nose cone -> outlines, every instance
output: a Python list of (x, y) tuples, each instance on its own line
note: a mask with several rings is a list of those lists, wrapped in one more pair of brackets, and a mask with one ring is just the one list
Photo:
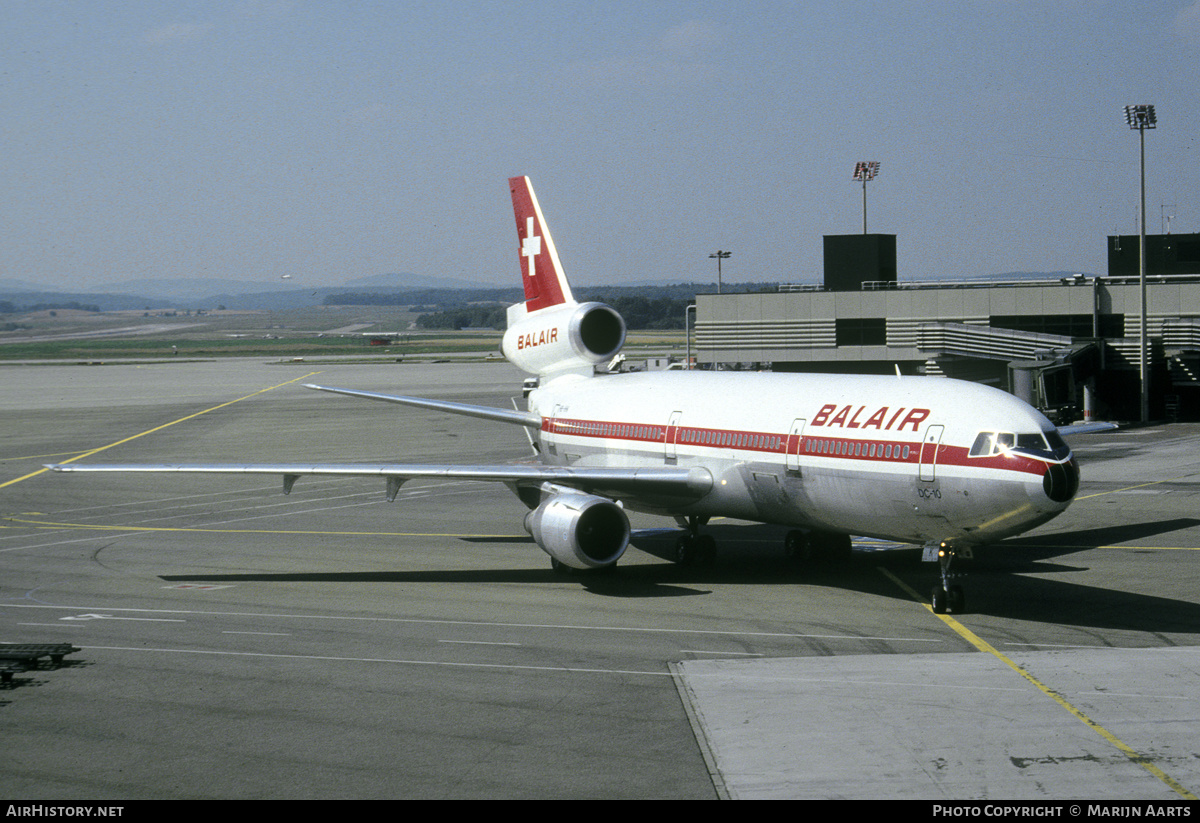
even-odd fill
[(1072, 500), (1078, 490), (1080, 474), (1076, 460), (1072, 456), (1068, 461), (1061, 463), (1048, 464), (1043, 475), (1043, 490), (1047, 497), (1052, 501), (1065, 504)]

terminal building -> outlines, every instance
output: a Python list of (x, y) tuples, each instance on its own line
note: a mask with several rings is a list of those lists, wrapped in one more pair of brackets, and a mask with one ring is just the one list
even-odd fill
[[(1140, 320), (1139, 235), (1109, 237), (1107, 276), (1076, 275), (1048, 280), (906, 282), (897, 280), (895, 235), (862, 234), (826, 237), (823, 285), (781, 285), (775, 293), (697, 294), (693, 350), (698, 366), (733, 368), (769, 368), (776, 371), (891, 373), (941, 375), (991, 384), (1020, 396), (1059, 423), (1080, 419), (1135, 420), (1140, 418)], [(1150, 416), (1155, 419), (1200, 419), (1200, 235), (1167, 235), (1146, 237)]]

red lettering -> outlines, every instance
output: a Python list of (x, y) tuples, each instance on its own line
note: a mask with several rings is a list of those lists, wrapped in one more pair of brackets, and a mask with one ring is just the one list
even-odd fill
[(877, 429), (881, 428), (885, 416), (888, 410), (888, 407), (881, 407), (861, 426), (864, 428), (873, 427)]
[(829, 415), (833, 412), (836, 407), (834, 404), (827, 404), (822, 407), (817, 415), (813, 420), (811, 425), (816, 426), (821, 426), (825, 425)]
[(909, 410), (905, 407), (900, 407), (893, 413), (885, 426), (882, 424), (890, 411), (890, 407), (880, 407), (863, 423), (858, 422), (866, 407), (861, 405), (857, 409), (852, 405), (845, 405), (839, 411), (836, 404), (824, 404), (811, 422), (811, 426), (840, 426), (848, 428), (870, 428), (891, 430), (898, 420), (902, 420), (897, 427), (898, 431), (910, 426), (913, 431), (919, 431), (919, 426), (931, 413), (930, 409), (916, 408)]
[(852, 406), (847, 405), (830, 421), (829, 425), (835, 425), (844, 426), (851, 407)]
[(930, 410), (926, 409), (913, 409), (904, 419), (898, 428), (898, 432), (911, 423), (912, 431), (917, 432), (919, 423), (925, 420), (930, 415)]

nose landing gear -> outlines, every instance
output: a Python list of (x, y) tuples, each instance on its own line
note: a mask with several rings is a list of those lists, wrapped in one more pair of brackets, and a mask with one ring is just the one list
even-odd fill
[[(936, 559), (939, 564), (940, 582), (933, 587), (930, 598), (933, 611), (938, 614), (952, 613), (961, 615), (965, 610), (965, 594), (962, 586), (954, 581), (963, 576), (951, 572), (951, 567), (954, 560), (960, 556), (966, 558), (970, 556), (970, 549), (965, 547), (957, 549), (947, 543), (926, 545), (923, 559)], [(936, 557), (929, 556), (936, 552)]]

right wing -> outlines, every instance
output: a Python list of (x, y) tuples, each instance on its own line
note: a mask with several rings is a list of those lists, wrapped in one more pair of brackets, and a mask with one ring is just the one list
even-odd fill
[(477, 465), (367, 464), (313, 464), (291, 463), (249, 464), (86, 464), (47, 464), (46, 468), (59, 472), (113, 472), (263, 474), (282, 475), (284, 493), (289, 494), (297, 478), (304, 475), (343, 476), (376, 476), (386, 478), (387, 500), (392, 501), (405, 481), (424, 478), (487, 481), (518, 485), (549, 483), (611, 497), (636, 496), (640, 498), (697, 500), (708, 493), (714, 484), (711, 474), (704, 468), (641, 467), (617, 468), (589, 468), (534, 465)]
[(535, 413), (510, 410), (492, 407), (415, 397), (385, 394), (371, 391), (321, 386), (314, 384), (303, 384), (306, 388), (361, 398), (383, 401), (495, 421), (518, 424), (531, 428), (541, 428), (541, 417)]
[(1115, 430), (1119, 428), (1117, 424), (1109, 422), (1094, 422), (1087, 423), (1061, 426), (1057, 427), (1059, 433), (1068, 437), (1077, 434), (1093, 433), (1095, 432)]

